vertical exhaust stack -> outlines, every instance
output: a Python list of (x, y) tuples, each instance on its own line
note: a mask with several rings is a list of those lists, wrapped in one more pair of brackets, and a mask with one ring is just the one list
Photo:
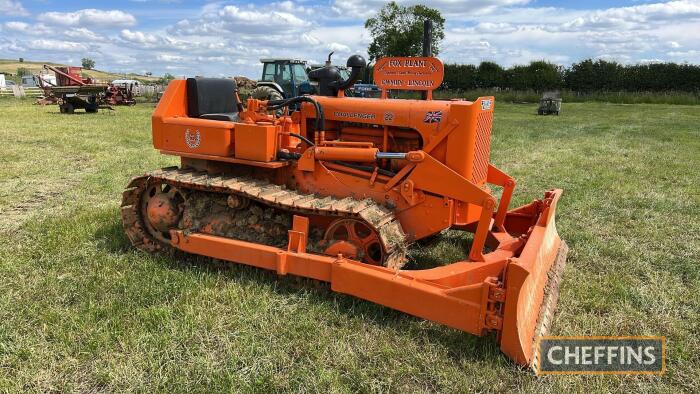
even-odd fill
[[(433, 24), (431, 20), (425, 20), (423, 28), (423, 40), (422, 57), (433, 57), (432, 50), (432, 36)], [(428, 91), (422, 91), (422, 99), (427, 100), (428, 95)]]
[(347, 61), (346, 66), (351, 70), (351, 74), (347, 80), (343, 80), (337, 67), (333, 66), (330, 62), (332, 51), (324, 67), (310, 71), (308, 74), (309, 79), (313, 81), (318, 81), (319, 85), (319, 95), (324, 96), (337, 96), (338, 92), (352, 87), (360, 77), (362, 72), (366, 66), (366, 60), (360, 55), (355, 54), (349, 57)]

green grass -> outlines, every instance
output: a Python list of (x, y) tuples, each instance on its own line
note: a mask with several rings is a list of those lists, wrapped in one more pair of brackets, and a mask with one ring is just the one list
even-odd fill
[[(594, 92), (584, 93), (565, 90), (560, 92), (563, 103), (578, 103), (593, 102), (619, 104), (662, 104), (685, 105), (700, 105), (700, 92), (680, 92), (676, 91), (656, 92), (627, 92), (623, 91), (601, 92)], [(464, 98), (471, 99), (482, 96), (494, 96), (497, 102), (504, 103), (538, 103), (543, 95), (533, 90), (522, 91), (516, 90), (475, 89), (466, 91), (458, 90), (436, 90), (433, 96), (438, 99)], [(404, 91), (398, 92), (394, 91), (392, 97), (405, 98), (421, 98), (420, 92), (412, 91)]]
[[(700, 105), (700, 92), (678, 92), (674, 91), (662, 92), (626, 92), (622, 91), (616, 92), (596, 92), (584, 93), (565, 90), (561, 92), (561, 97), (564, 103), (601, 102), (605, 103), (628, 104), (663, 104), (686, 105)], [(466, 91), (456, 91), (452, 90), (444, 91), (438, 91), (434, 94), (436, 98), (451, 98), (455, 97), (460, 98), (464, 97), (471, 98), (482, 96), (494, 96), (496, 100), (500, 102), (521, 103), (538, 103), (543, 94), (533, 91), (497, 91), (490, 89), (477, 89)]]
[[(564, 376), (537, 378), (502, 356), (492, 338), (478, 338), (309, 284), (248, 267), (215, 264), (204, 258), (151, 256), (132, 249), (122, 232), (118, 208), (121, 192), (130, 177), (161, 166), (176, 164), (176, 159), (159, 155), (150, 147), (150, 104), (92, 114), (60, 115), (56, 106), (32, 106), (29, 101), (1, 100), (0, 105), (0, 237), (0, 391), (163, 391), (346, 391), (551, 392), (592, 390), (605, 392), (700, 391), (700, 241), (700, 130), (700, 111), (692, 106), (583, 104), (565, 102), (561, 117), (536, 117), (534, 105), (497, 104), (491, 160), (518, 180), (514, 203), (526, 203), (552, 187), (566, 189), (558, 209), (557, 228), (571, 248), (553, 331), (556, 335), (664, 335), (668, 337), (668, 373), (664, 376)], [(458, 255), (464, 240), (450, 233), (420, 254), (440, 261)]]

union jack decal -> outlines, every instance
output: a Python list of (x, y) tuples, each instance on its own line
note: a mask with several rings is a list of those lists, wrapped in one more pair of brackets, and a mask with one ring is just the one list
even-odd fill
[(431, 111), (427, 112), (424, 119), (424, 123), (437, 123), (441, 121), (442, 117), (442, 111)]

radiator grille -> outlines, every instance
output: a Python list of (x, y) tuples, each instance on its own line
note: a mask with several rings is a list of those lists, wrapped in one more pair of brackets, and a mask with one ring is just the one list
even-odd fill
[(484, 111), (479, 114), (477, 119), (476, 140), (476, 144), (474, 154), (472, 174), (472, 182), (477, 184), (485, 182), (487, 177), (490, 149), (490, 137), (492, 125), (493, 111)]

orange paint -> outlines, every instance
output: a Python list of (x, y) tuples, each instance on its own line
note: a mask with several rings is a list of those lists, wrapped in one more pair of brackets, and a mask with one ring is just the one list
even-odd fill
[(235, 157), (240, 159), (265, 162), (273, 161), (276, 155), (278, 138), (277, 135), (280, 131), (277, 126), (270, 124), (237, 124), (235, 131)]
[[(547, 191), (545, 198), (516, 209), (508, 210), (516, 181), (489, 162), (494, 97), (483, 97), (473, 101), (402, 100), (311, 96), (324, 109), (326, 130), (313, 130), (317, 114), (313, 105), (305, 102), (292, 116), (276, 117), (266, 113), (266, 103), (250, 99), (239, 123), (188, 118), (186, 81), (176, 80), (171, 82), (152, 116), (154, 148), (183, 157), (184, 164), (216, 175), (250, 170), (256, 177), (306, 194), (372, 200), (393, 212), (409, 242), (417, 241), (449, 228), (475, 233), (468, 259), (425, 270), (396, 270), (352, 260), (359, 252), (360, 242), (341, 241), (326, 249), (326, 255), (307, 252), (309, 217), (295, 216), (287, 248), (277, 248), (213, 235), (170, 229), (172, 246), (184, 251), (275, 271), (281, 275), (296, 275), (329, 282), (333, 290), (375, 302), (479, 336), (496, 331), (501, 350), (518, 363), (529, 364), (533, 356), (533, 339), (547, 275), (561, 244), (553, 218), (562, 190)], [(382, 58), (375, 64), (375, 79), (384, 89), (407, 88), (430, 91), (442, 83), (443, 64), (436, 58)], [(375, 160), (378, 151), (408, 154), (405, 160)], [(492, 196), (489, 184), (504, 188), (500, 200)], [(312, 146), (291, 134), (299, 134), (317, 145)], [(279, 151), (292, 158), (285, 161), (277, 159)]]

